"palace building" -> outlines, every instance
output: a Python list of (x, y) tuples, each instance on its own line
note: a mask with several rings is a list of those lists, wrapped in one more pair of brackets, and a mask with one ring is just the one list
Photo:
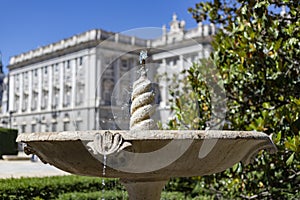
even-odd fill
[(156, 100), (159, 118), (166, 120), (170, 110), (168, 102), (169, 97), (167, 79), (161, 76), (171, 76), (190, 66), (195, 60), (208, 57), (211, 51), (211, 35), (215, 34), (215, 26), (198, 24), (196, 28), (189, 30), (185, 30), (185, 22), (177, 20), (177, 16), (174, 14), (168, 32), (165, 25), (162, 29), (162, 34), (159, 38), (149, 39), (123, 34), (104, 31), (99, 29), (91, 30), (27, 52), (11, 57), (8, 68), (9, 70), (8, 79), (4, 88), (2, 102), (1, 121), (3, 126), (18, 128), (20, 133), (29, 132), (65, 131), (70, 130), (113, 129), (128, 129), (129, 125), (130, 90), (133, 82), (137, 78), (139, 50), (148, 49), (148, 77), (154, 82), (153, 87), (156, 92)]

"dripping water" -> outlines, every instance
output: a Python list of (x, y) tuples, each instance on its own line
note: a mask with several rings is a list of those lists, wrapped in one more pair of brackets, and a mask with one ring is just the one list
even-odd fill
[[(104, 178), (106, 174), (106, 170), (107, 158), (106, 154), (104, 154), (103, 161), (103, 165), (102, 174)], [(105, 191), (105, 180), (106, 179), (102, 178), (102, 193), (106, 192)], [(102, 197), (102, 200), (104, 200), (106, 199)]]
[(106, 168), (107, 160), (107, 156), (108, 155), (104, 154), (103, 162), (103, 166), (102, 175), (105, 176), (106, 174)]

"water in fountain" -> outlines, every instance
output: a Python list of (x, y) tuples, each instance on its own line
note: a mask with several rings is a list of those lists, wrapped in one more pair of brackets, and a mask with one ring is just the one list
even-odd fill
[[(108, 155), (104, 154), (103, 161), (103, 165), (102, 174), (104, 178), (106, 174), (107, 157), (107, 156)], [(102, 178), (102, 191), (104, 194), (105, 190), (105, 180), (106, 179)], [(105, 200), (105, 198), (102, 198), (102, 200)]]
[(107, 160), (107, 156), (108, 155), (104, 154), (103, 161), (103, 169), (102, 173), (104, 177), (106, 174), (106, 168)]

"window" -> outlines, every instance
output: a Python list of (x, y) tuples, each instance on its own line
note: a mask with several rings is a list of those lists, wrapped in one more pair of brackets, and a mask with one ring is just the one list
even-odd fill
[(15, 80), (18, 84), (19, 82), (19, 74), (15, 76), (16, 78)]
[(82, 66), (83, 62), (83, 58), (81, 56), (79, 59), (79, 66)]
[(83, 103), (84, 95), (84, 85), (78, 83), (77, 85), (76, 100), (76, 105), (78, 106), (82, 104)]
[(24, 94), (23, 99), (22, 111), (23, 111), (27, 110), (28, 104), (28, 95), (26, 94)]
[(44, 68), (44, 73), (46, 76), (48, 72), (47, 67), (46, 65)]
[(104, 93), (104, 97), (105, 105), (111, 105), (111, 92), (109, 91), (105, 91)]
[(84, 82), (84, 71), (82, 67), (81, 66), (77, 66), (76, 69), (76, 80), (80, 82)]
[(36, 124), (32, 124), (31, 127), (31, 131), (32, 133), (36, 132)]
[(38, 75), (38, 70), (36, 68), (34, 71), (34, 76), (37, 77)]
[(81, 130), (81, 121), (76, 121), (75, 124), (76, 122), (75, 126), (76, 124), (76, 130), (79, 130), (77, 131)]
[(52, 132), (56, 132), (57, 130), (57, 123), (53, 123), (52, 126)]
[(43, 91), (42, 95), (43, 93), (42, 97), (41, 108), (44, 109), (47, 107), (48, 103), (48, 91), (44, 90)]
[(32, 100), (31, 109), (33, 110), (37, 109), (38, 95), (38, 93), (37, 92), (33, 92), (33, 96)]
[(65, 80), (62, 80), (66, 83), (71, 84), (71, 75), (72, 75), (70, 71), (71, 71), (70, 68), (70, 61), (67, 61), (64, 67), (63, 78)]
[(59, 100), (59, 89), (55, 88), (53, 90), (54, 95), (53, 93), (52, 100), (52, 108), (56, 108), (58, 106)]
[(54, 65), (54, 71), (57, 72), (59, 71), (59, 64), (58, 63)]
[(19, 92), (20, 87), (19, 76), (20, 75), (16, 75), (15, 78), (15, 88), (16, 92)]
[(66, 68), (69, 69), (70, 69), (70, 61), (69, 59), (66, 63)]
[(65, 107), (69, 107), (71, 103), (71, 88), (69, 87), (65, 87), (64, 96), (64, 105)]
[(24, 76), (22, 77), (24, 77), (23, 81), (23, 85), (24, 91), (27, 91), (28, 89), (28, 83), (29, 85), (28, 76), (28, 72), (24, 72), (23, 74)]
[(63, 131), (68, 131), (69, 129), (70, 122), (69, 121), (65, 121), (63, 124)]
[(19, 96), (15, 95), (15, 107), (14, 105), (15, 109), (15, 110), (19, 110)]
[(28, 79), (28, 72), (24, 72), (24, 81), (27, 81)]
[(123, 70), (126, 70), (128, 68), (128, 64), (127, 60), (123, 59), (121, 61), (121, 66)]
[(105, 104), (106, 105), (111, 105), (111, 98), (114, 85), (114, 83), (112, 79), (107, 79), (103, 81), (103, 96)]
[(63, 123), (63, 131), (66, 131), (70, 130), (70, 118), (68, 113), (66, 113), (64, 114)]
[(25, 133), (26, 131), (26, 125), (21, 125), (21, 133)]

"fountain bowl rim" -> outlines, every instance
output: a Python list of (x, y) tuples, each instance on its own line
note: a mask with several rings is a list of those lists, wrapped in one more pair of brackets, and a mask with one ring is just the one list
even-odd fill
[(51, 132), (21, 133), (17, 138), (17, 142), (23, 142), (46, 141), (74, 141), (78, 140), (85, 141), (93, 140), (96, 134), (120, 134), (124, 140), (181, 140), (190, 139), (194, 140), (217, 139), (259, 139), (272, 140), (270, 136), (262, 132), (252, 131), (240, 131), (218, 130), (143, 130), (139, 131), (121, 130), (92, 130), (88, 131), (73, 131)]

